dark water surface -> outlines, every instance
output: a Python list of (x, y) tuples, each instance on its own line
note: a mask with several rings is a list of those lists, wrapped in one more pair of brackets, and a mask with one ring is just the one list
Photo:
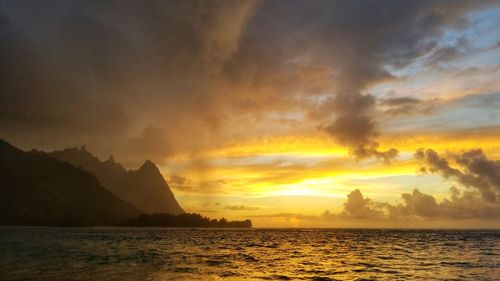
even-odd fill
[(258, 229), (242, 230), (112, 228), (32, 228), (0, 227), (0, 280), (217, 280), (221, 279), (240, 280), (500, 280), (500, 231), (432, 230), (265, 230)]

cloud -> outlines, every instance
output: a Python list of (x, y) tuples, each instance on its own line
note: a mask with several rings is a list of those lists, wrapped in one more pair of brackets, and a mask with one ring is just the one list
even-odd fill
[(290, 221), (301, 220), (316, 220), (317, 216), (306, 215), (298, 213), (281, 213), (277, 214), (273, 214), (257, 215), (252, 215), (249, 217), (256, 218), (282, 218), (286, 219)]
[(344, 205), (344, 210), (338, 214), (333, 214), (327, 211), (323, 216), (325, 217), (334, 218), (374, 220), (385, 220), (426, 219), (500, 219), (500, 205), (488, 202), (479, 197), (477, 193), (471, 192), (465, 192), (461, 193), (455, 186), (450, 189), (451, 197), (439, 202), (431, 195), (423, 193), (416, 188), (410, 193), (405, 193), (401, 194), (402, 203), (395, 204), (391, 204), (384, 202), (376, 202), (364, 197), (359, 190), (355, 190), (348, 194), (346, 203)]
[[(237, 52), (242, 31), (259, 3), (255, 1), (222, 2), (192, 1), (151, 1), (147, 3), (124, 1), (103, 3), (71, 1), (52, 1), (44, 5), (34, 2), (2, 2), (0, 8), (2, 44), (0, 85), (2, 89), (0, 108), (0, 128), (7, 138), (24, 140), (27, 132), (31, 132), (37, 142), (54, 146), (85, 142), (99, 152), (121, 148), (117, 153), (121, 159), (129, 157), (130, 150), (124, 148), (143, 142), (156, 142), (143, 157), (150, 157), (156, 149), (157, 158), (172, 155), (158, 141), (166, 140), (165, 146), (175, 150), (191, 144), (184, 139), (196, 140), (191, 134), (203, 135), (216, 126), (222, 115), (217, 113), (217, 80), (224, 65)], [(151, 129), (170, 132), (161, 135), (152, 136)]]
[(440, 215), (440, 207), (432, 195), (425, 194), (421, 192), (417, 189), (413, 189), (412, 193), (405, 193), (401, 195), (404, 203), (395, 206), (388, 204), (384, 205), (389, 211), (389, 217), (394, 218), (404, 217), (409, 216), (415, 216), (427, 218), (431, 218), (436, 217)]
[[(380, 131), (376, 114), (377, 98), (366, 92), (374, 85), (394, 78), (393, 69), (397, 69), (436, 51), (437, 42), (443, 39), (443, 30), (447, 28), (463, 28), (467, 25), (466, 14), (483, 7), (483, 3), (467, 1), (440, 2), (432, 1), (407, 1), (403, 3), (382, 1), (149, 1), (113, 1), (99, 2), (66, 0), (41, 4), (35, 1), (3, 1), (0, 6), (2, 49), (0, 56), (0, 129), (2, 136), (29, 148), (36, 144), (47, 150), (85, 143), (100, 155), (114, 154), (125, 161), (139, 162), (131, 149), (141, 143), (153, 143), (144, 153), (151, 158), (154, 150), (158, 159), (181, 153), (194, 155), (229, 138), (245, 139), (250, 135), (270, 135), (319, 127), (349, 149), (358, 158), (377, 157), (388, 161), (397, 155), (396, 149), (381, 151), (377, 141)], [(282, 121), (290, 118), (298, 121), (284, 127)]]
[(410, 194), (403, 194), (404, 203), (396, 206), (389, 206), (390, 216), (394, 217), (417, 216), (425, 218), (467, 219), (500, 219), (499, 210), (500, 212), (500, 205), (486, 201), (479, 196), (474, 192), (464, 192), (462, 195), (456, 187), (451, 187), (451, 198), (445, 199), (438, 204), (433, 196), (422, 193), (416, 189)]
[(426, 227), (472, 227), (470, 228), (500, 226), (500, 205), (488, 202), (481, 198), (477, 192), (461, 191), (454, 186), (450, 190), (450, 197), (439, 202), (432, 196), (415, 189), (410, 193), (401, 193), (401, 203), (376, 202), (364, 196), (359, 189), (354, 190), (348, 194), (343, 210), (339, 212), (326, 211), (320, 215), (306, 215), (298, 213), (285, 213), (261, 215), (255, 215), (251, 218), (262, 218), (275, 220), (284, 220), (288, 225), (308, 227)]
[[(466, 2), (455, 2), (456, 5), (443, 5), (443, 3), (420, 1), (405, 1), (405, 3), (392, 3), (385, 5), (376, 1), (367, 2), (353, 1), (339, 1), (331, 7), (301, 7), (306, 11), (300, 14), (309, 12), (322, 19), (322, 26), (307, 26), (309, 31), (314, 30), (314, 34), (328, 38), (320, 50), (331, 55), (322, 60), (332, 59), (336, 72), (336, 86), (332, 89), (336, 95), (321, 105), (321, 111), (330, 110), (335, 117), (333, 122), (321, 127), (343, 144), (351, 148), (351, 152), (358, 158), (373, 156), (388, 160), (397, 156), (397, 150), (379, 151), (375, 138), (379, 134), (373, 115), (375, 102), (373, 96), (363, 93), (370, 85), (393, 78), (392, 74), (387, 70), (387, 66), (400, 67), (432, 51), (442, 34), (442, 30), (445, 26), (463, 24), (462, 16), (468, 10)], [(330, 17), (323, 17), (328, 12)], [(358, 15), (352, 18), (351, 13)]]
[(131, 137), (126, 147), (126, 153), (129, 158), (135, 156), (138, 160), (146, 158), (158, 163), (162, 163), (164, 159), (173, 154), (173, 152), (168, 140), (167, 136), (168, 132), (163, 129), (154, 127), (146, 127), (139, 137)]
[(434, 52), (432, 52), (426, 60), (426, 64), (433, 66), (436, 65), (448, 63), (454, 60), (464, 56), (469, 53), (473, 52), (474, 50), (467, 38), (464, 36), (462, 36), (457, 39), (455, 43), (446, 45), (439, 48), (436, 48)]
[(419, 103), (422, 101), (421, 100), (411, 97), (400, 97), (396, 98), (392, 98), (384, 99), (380, 101), (383, 105), (394, 106), (399, 106), (411, 104)]
[(345, 116), (339, 117), (332, 123), (322, 128), (323, 130), (336, 137), (340, 144), (342, 144), (351, 147), (351, 153), (359, 159), (370, 157), (375, 157), (380, 158), (387, 162), (394, 158), (398, 155), (398, 151), (396, 149), (392, 148), (386, 151), (382, 151), (378, 150), (379, 144), (373, 140), (378, 134), (374, 120), (367, 116), (361, 116), (358, 115), (354, 116)]
[[(175, 190), (187, 192), (191, 193), (206, 194), (212, 194), (216, 193), (221, 194), (226, 194), (228, 190), (228, 182), (222, 179), (208, 180), (206, 175), (202, 175), (198, 174), (193, 177), (188, 177), (172, 174), (168, 179), (169, 186)], [(197, 168), (201, 170), (197, 173), (203, 173), (211, 168), (204, 168)]]
[(436, 107), (437, 99), (433, 99), (423, 100), (412, 97), (404, 96), (402, 97), (395, 97), (389, 98), (379, 99), (379, 106), (383, 111), (383, 115), (391, 117), (397, 117), (403, 115), (423, 114), (427, 114), (432, 113), (434, 108)]
[(188, 178), (177, 175), (171, 175), (169, 179), (169, 183), (173, 184), (174, 185), (178, 185), (183, 186), (187, 181), (187, 179)]
[(349, 218), (364, 219), (368, 219), (379, 218), (383, 216), (383, 212), (380, 211), (376, 203), (368, 198), (364, 198), (360, 190), (356, 189), (347, 195), (347, 201), (344, 205), (344, 210), (342, 215)]
[(500, 161), (490, 159), (479, 149), (472, 149), (459, 154), (448, 153), (446, 157), (442, 157), (432, 149), (419, 149), (414, 156), (424, 165), (420, 170), (425, 173), (436, 173), (447, 179), (453, 180), (462, 185), (462, 189), (452, 186), (450, 190), (450, 196), (439, 202), (432, 194), (426, 194), (415, 188), (411, 193), (401, 193), (401, 202), (393, 204), (385, 202), (378, 202), (364, 196), (359, 189), (354, 190), (347, 195), (347, 200), (342, 211), (338, 213), (325, 212), (321, 217), (333, 220), (351, 219), (381, 221), (399, 221), (407, 219), (432, 220), (456, 220), (473, 219), (486, 220), (491, 219), (500, 220), (500, 201), (498, 195), (500, 188)]
[(448, 158), (456, 162), (456, 167), (452, 167), (447, 159), (441, 156), (435, 151), (431, 149), (421, 149), (416, 152), (415, 157), (425, 165), (420, 169), (424, 172), (437, 173), (448, 179), (454, 179), (459, 183), (467, 187), (472, 188), (480, 192), (482, 198), (489, 202), (496, 202), (500, 201), (500, 161), (488, 159), (484, 153), (479, 149), (470, 150), (461, 154), (454, 154), (450, 153)]
[(253, 211), (258, 210), (261, 208), (254, 206), (236, 205), (226, 205), (224, 208), (224, 209), (234, 211)]
[[(395, 78), (388, 67), (399, 68), (434, 51), (445, 27), (467, 25), (463, 17), (470, 9), (476, 8), (465, 2), (454, 2), (453, 6), (437, 2), (415, 1), (405, 1), (405, 3), (393, 3), (373, 1), (336, 1), (329, 5), (309, 5), (303, 2), (296, 2), (287, 9), (270, 9), (286, 21), (288, 26), (293, 26), (294, 34), (301, 34), (308, 39), (297, 46), (289, 45), (295, 43), (292, 38), (283, 54), (295, 47), (305, 53), (303, 63), (313, 64), (329, 69), (331, 74), (323, 77), (334, 81), (324, 89), (325, 97), (312, 110), (311, 116), (318, 118), (334, 119), (319, 127), (332, 136), (340, 143), (350, 148), (353, 155), (359, 158), (378, 157), (387, 161), (397, 156), (397, 150), (380, 151), (376, 140), (379, 130), (374, 114), (375, 110), (375, 97), (364, 92), (372, 85)], [(316, 20), (300, 21), (313, 15)]]
[(409, 220), (409, 222), (417, 220), (448, 220), (481, 219), (486, 220), (491, 219), (500, 220), (500, 204), (488, 202), (481, 198), (477, 192), (461, 192), (456, 186), (450, 189), (451, 197), (438, 202), (434, 196), (423, 193), (416, 188), (410, 193), (405, 193), (401, 194), (402, 203), (392, 204), (384, 202), (377, 202), (363, 196), (360, 190), (357, 189), (348, 194), (347, 199), (342, 212), (336, 214), (326, 211), (321, 217), (325, 219), (334, 220), (349, 220), (384, 221), (393, 222)]

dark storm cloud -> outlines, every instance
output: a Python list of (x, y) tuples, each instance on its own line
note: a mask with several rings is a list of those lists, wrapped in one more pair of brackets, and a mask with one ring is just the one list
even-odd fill
[(133, 152), (147, 159), (152, 160), (158, 163), (162, 163), (165, 158), (173, 154), (173, 151), (170, 145), (167, 137), (169, 133), (162, 129), (154, 127), (146, 127), (140, 136), (136, 137), (131, 137), (128, 143), (128, 150)]
[(352, 94), (348, 95), (340, 95), (330, 104), (331, 108), (337, 115), (336, 119), (331, 123), (320, 128), (324, 130), (336, 138), (338, 142), (351, 148), (351, 153), (358, 158), (376, 157), (388, 161), (397, 156), (398, 151), (393, 148), (387, 151), (380, 151), (378, 148), (379, 144), (374, 140), (379, 135), (376, 122), (371, 116), (375, 103), (375, 99), (372, 95)]
[[(135, 1), (69, 1), (1, 1), (0, 17), (2, 42), (0, 84), (2, 88), (0, 108), (0, 128), (3, 137), (15, 137), (23, 132), (32, 131), (32, 136), (51, 140), (54, 145), (65, 144), (77, 134), (80, 138), (78, 143), (97, 137), (100, 146), (109, 147), (114, 146), (114, 151), (127, 157), (143, 151), (136, 146), (154, 144), (146, 154), (164, 158), (172, 153), (169, 149), (162, 148), (161, 142), (167, 139), (173, 141), (188, 137), (178, 127), (200, 127), (207, 123), (211, 129), (220, 117), (210, 100), (211, 86), (207, 86), (209, 79), (216, 80), (222, 66), (237, 50), (240, 33), (256, 6), (254, 1), (223, 2), (219, 1), (150, 1), (146, 3)], [(109, 143), (102, 142), (101, 138), (110, 139)], [(179, 131), (182, 136), (178, 137), (174, 130)], [(133, 131), (139, 131), (135, 137)]]
[[(463, 24), (462, 16), (470, 4), (466, 2), (454, 2), (452, 6), (442, 2), (412, 1), (381, 3), (375, 1), (365, 2), (361, 6), (359, 1), (345, 1), (338, 5), (343, 8), (338, 10), (339, 16), (332, 18), (336, 26), (323, 32), (331, 39), (332, 48), (336, 54), (334, 63), (339, 69), (339, 77), (332, 109), (340, 107), (346, 110), (338, 112), (334, 111), (337, 116), (333, 123), (324, 127), (327, 131), (341, 142), (350, 146), (353, 154), (359, 157), (376, 156), (387, 160), (397, 156), (397, 150), (379, 151), (378, 144), (375, 140), (378, 131), (375, 122), (372, 117), (375, 102), (365, 103), (356, 100), (367, 100), (371, 96), (361, 93), (371, 84), (392, 78), (391, 74), (386, 70), (386, 66), (398, 67), (409, 63), (432, 50), (442, 33), (442, 28), (449, 25)], [(348, 17), (346, 11), (357, 15), (354, 17)], [(356, 126), (363, 128), (356, 131), (351, 130)]]
[[(332, 83), (320, 83), (316, 80), (310, 94), (329, 94), (330, 98), (325, 98), (310, 109), (310, 116), (323, 119), (333, 118), (333, 121), (320, 127), (337, 139), (340, 143), (349, 147), (354, 155), (360, 158), (374, 156), (389, 160), (397, 155), (397, 150), (380, 151), (376, 139), (378, 132), (377, 123), (373, 116), (375, 107), (374, 97), (364, 92), (371, 86), (382, 81), (394, 79), (387, 67), (401, 67), (407, 65), (416, 59), (435, 51), (438, 41), (443, 37), (443, 28), (456, 27), (463, 27), (468, 24), (464, 16), (469, 11), (487, 2), (452, 1), (275, 1), (265, 2), (254, 18), (247, 37), (256, 40), (266, 40), (268, 44), (254, 46), (248, 51), (244, 45), (241, 51), (251, 53), (247, 57), (255, 58), (259, 66), (265, 66), (277, 73), (290, 72), (290, 68), (303, 65), (326, 69), (323, 79), (330, 79)], [(285, 80), (286, 86), (293, 85), (294, 81)], [(267, 57), (266, 62), (260, 62), (258, 57)]]
[(450, 154), (449, 159), (455, 160), (457, 167), (452, 167), (447, 159), (441, 156), (436, 152), (430, 149), (421, 149), (416, 152), (415, 157), (426, 165), (421, 170), (427, 172), (436, 173), (441, 175), (446, 178), (457, 180), (461, 184), (467, 187), (475, 189), (482, 195), (482, 198), (489, 202), (496, 202), (500, 201), (500, 161), (488, 159), (480, 149), (472, 150), (459, 154)]
[[(487, 2), (479, 1), (347, 1), (235, 1), (68, 1), (2, 1), (0, 5), (1, 66), (0, 73), (0, 137), (24, 140), (26, 146), (42, 143), (48, 146), (91, 144), (96, 152), (115, 153), (118, 157), (143, 158), (142, 153), (161, 159), (173, 154), (180, 149), (202, 148), (206, 142), (219, 143), (219, 139), (211, 136), (228, 128), (246, 126), (251, 133), (255, 122), (265, 114), (302, 110), (308, 111), (312, 122), (323, 123), (322, 128), (351, 150), (358, 157), (376, 157), (388, 160), (396, 156), (397, 150), (380, 151), (376, 139), (380, 131), (374, 116), (376, 98), (365, 92), (372, 85), (393, 78), (388, 67), (401, 67), (426, 54), (433, 52), (446, 27), (464, 27), (467, 23), (463, 16)], [(148, 151), (140, 150), (137, 145), (149, 145)]]

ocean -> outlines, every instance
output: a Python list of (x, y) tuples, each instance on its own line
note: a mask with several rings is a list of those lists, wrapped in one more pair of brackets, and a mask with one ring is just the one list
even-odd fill
[(343, 229), (178, 229), (152, 228), (66, 228), (0, 227), (0, 280), (184, 280), (500, 280), (500, 230), (411, 230)]

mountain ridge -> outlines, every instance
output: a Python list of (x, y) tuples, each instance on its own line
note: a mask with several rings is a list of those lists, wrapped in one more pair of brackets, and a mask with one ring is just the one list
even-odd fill
[(157, 166), (150, 160), (145, 160), (143, 164), (136, 170), (127, 170), (119, 163), (115, 162), (114, 158), (111, 154), (107, 160), (103, 161), (93, 155), (83, 146), (80, 149), (72, 148), (51, 152), (47, 154), (60, 160), (65, 161), (90, 172), (95, 175), (105, 188), (112, 192), (120, 198), (140, 208), (147, 213), (168, 213), (176, 215), (184, 213), (184, 211), (179, 204)]
[[(199, 227), (232, 228), (251, 228), (253, 223), (249, 220), (239, 221), (228, 221), (224, 218), (218, 219), (211, 219), (195, 213), (181, 213), (176, 215), (169, 213), (155, 213), (149, 214), (122, 199), (103, 187), (95, 175), (81, 167), (77, 167), (67, 161), (60, 160), (42, 151), (34, 150), (27, 152), (19, 149), (0, 138), (0, 226), (68, 226), (72, 227), (91, 226), (163, 227)], [(146, 161), (140, 168), (126, 172), (132, 176), (128, 179), (141, 181), (143, 177), (154, 180), (161, 185), (165, 182), (154, 162)], [(123, 169), (111, 158), (101, 162), (119, 170)], [(86, 157), (93, 156), (87, 152)]]
[(141, 214), (142, 210), (122, 200), (109, 191), (102, 187), (96, 177), (89, 172), (59, 160), (37, 151), (25, 152), (0, 139), (0, 201), (0, 225), (80, 226), (93, 225), (115, 225), (123, 223)]

